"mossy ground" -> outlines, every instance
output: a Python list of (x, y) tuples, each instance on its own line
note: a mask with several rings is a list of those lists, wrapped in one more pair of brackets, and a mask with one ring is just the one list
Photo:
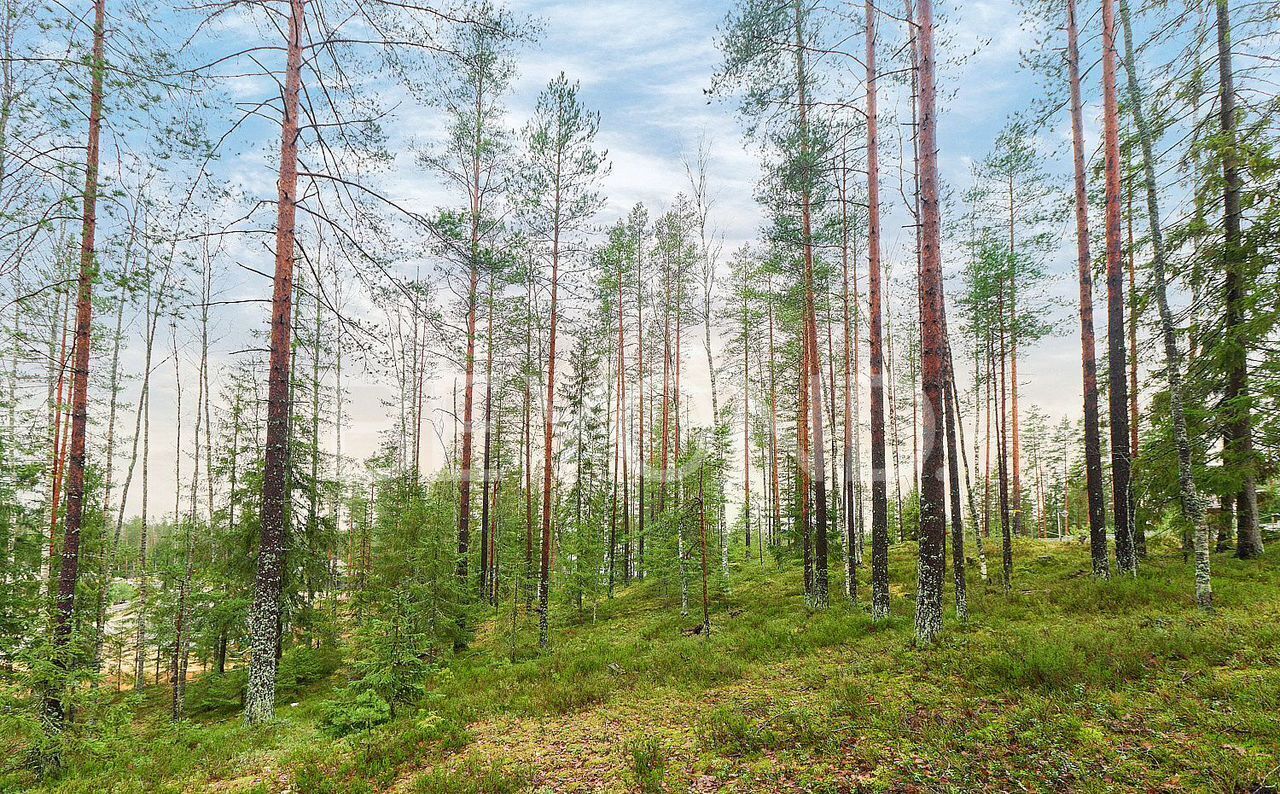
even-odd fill
[(269, 728), (249, 730), (235, 713), (168, 726), (157, 691), (132, 724), (43, 785), (57, 792), (293, 792), (743, 791), (1203, 790), (1225, 792), (1271, 791), (1280, 786), (1280, 570), (1276, 553), (1248, 563), (1219, 555), (1213, 560), (1218, 610), (1207, 617), (1193, 607), (1191, 571), (1176, 551), (1156, 550), (1136, 579), (1098, 582), (1086, 575), (1088, 550), (1076, 543), (1018, 542), (1012, 593), (969, 572), (970, 621), (959, 625), (949, 611), (943, 641), (931, 648), (913, 642), (914, 546), (898, 545), (892, 552), (893, 618), (876, 626), (868, 619), (866, 582), (856, 605), (839, 598), (824, 612), (804, 606), (799, 568), (742, 563), (734, 574), (731, 593), (714, 600), (710, 637), (684, 634), (699, 618), (679, 616), (677, 594), (648, 583), (630, 587), (553, 631), (553, 649), (536, 653), (536, 620), (521, 618), (513, 663), (510, 603), (483, 626), (472, 647), (431, 680), (423, 707), (363, 735), (335, 741), (319, 729), (321, 704), (342, 674), (310, 686)]

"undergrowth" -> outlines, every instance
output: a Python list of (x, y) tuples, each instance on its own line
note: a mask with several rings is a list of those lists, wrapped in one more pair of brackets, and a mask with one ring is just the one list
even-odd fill
[[(332, 705), (348, 678), (332, 657), (297, 660), (277, 722), (263, 729), (246, 729), (229, 699), (227, 677), (194, 682), (192, 718), (174, 727), (167, 722), (163, 687), (116, 705), (131, 717), (116, 732), (75, 745), (59, 774), (39, 781), (14, 760), (0, 774), (0, 791), (39, 789), (61, 792), (294, 791), (326, 793), (559, 791), (577, 785), (620, 791), (681, 791), (698, 781), (730, 790), (960, 790), (1049, 786), (1081, 791), (1150, 790), (1266, 791), (1280, 779), (1280, 568), (1273, 554), (1256, 562), (1214, 557), (1217, 612), (1207, 616), (1194, 609), (1190, 572), (1173, 550), (1155, 550), (1137, 578), (1100, 582), (1084, 575), (1088, 549), (1076, 543), (1018, 542), (1012, 593), (968, 570), (971, 621), (959, 625), (949, 612), (942, 642), (918, 648), (912, 638), (913, 545), (900, 544), (892, 550), (893, 617), (873, 625), (865, 608), (870, 583), (860, 582), (860, 602), (837, 596), (825, 612), (804, 606), (799, 569), (754, 562), (737, 564), (730, 593), (715, 594), (710, 636), (685, 634), (699, 619), (679, 615), (678, 596), (654, 583), (635, 584), (553, 628), (551, 651), (537, 652), (536, 616), (520, 616), (513, 644), (509, 611), (481, 626), (473, 643), (425, 681), (423, 700), (382, 724), (352, 722), (334, 731)], [(21, 735), (6, 740), (9, 759), (21, 759)]]

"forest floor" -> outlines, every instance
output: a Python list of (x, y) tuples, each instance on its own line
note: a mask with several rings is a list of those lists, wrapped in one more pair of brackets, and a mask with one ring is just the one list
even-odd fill
[(970, 621), (960, 625), (948, 609), (945, 636), (935, 647), (916, 647), (913, 631), (914, 545), (900, 544), (892, 550), (893, 618), (876, 626), (869, 620), (865, 582), (856, 605), (834, 594), (832, 607), (821, 612), (805, 607), (798, 566), (742, 564), (733, 577), (731, 594), (714, 599), (710, 637), (686, 634), (701, 621), (697, 603), (681, 618), (678, 595), (653, 582), (627, 587), (576, 622), (553, 626), (551, 651), (536, 653), (536, 620), (523, 618), (511, 662), (510, 604), (482, 627), (472, 647), (431, 680), (423, 707), (358, 737), (334, 741), (319, 728), (324, 701), (343, 680), (341, 672), (310, 686), (280, 708), (281, 718), (267, 729), (247, 730), (234, 712), (167, 725), (159, 686), (131, 723), (46, 788), (57, 792), (357, 792), (456, 793), (640, 791), (834, 792), (855, 791), (1179, 791), (1270, 792), (1280, 790), (1280, 553), (1246, 563), (1222, 554), (1214, 557), (1217, 612), (1206, 617), (1193, 606), (1191, 571), (1176, 550), (1155, 550), (1136, 579), (1097, 582), (1087, 575), (1088, 549), (1080, 544), (1019, 541), (1011, 593), (969, 571)]

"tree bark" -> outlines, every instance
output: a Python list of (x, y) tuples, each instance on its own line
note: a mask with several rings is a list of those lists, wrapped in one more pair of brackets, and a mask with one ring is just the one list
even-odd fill
[(1068, 64), (1071, 98), (1076, 225), (1084, 412), (1086, 486), (1093, 575), (1104, 579), (1110, 576), (1109, 556), (1107, 544), (1097, 380), (1096, 349), (1093, 313), (1093, 283), (1088, 222), (1088, 204), (1081, 91), (1080, 81), (1076, 0), (1067, 0)]
[(1137, 564), (1130, 521), (1132, 492), (1130, 477), (1129, 425), (1126, 368), (1125, 312), (1121, 226), (1121, 189), (1118, 106), (1116, 83), (1115, 0), (1102, 0), (1103, 32), (1103, 77), (1107, 279), (1108, 303), (1108, 349), (1110, 420), (1113, 493), (1113, 513), (1115, 528), (1117, 566), (1122, 573), (1136, 574)]
[(995, 369), (997, 362), (1000, 368), (999, 401), (996, 422), (997, 475), (998, 485), (999, 511), (1002, 545), (1002, 582), (1005, 592), (1011, 591), (1013, 562), (1012, 547), (1012, 535), (1010, 519), (1010, 496), (1008, 484), (1007, 401), (1005, 317), (1003, 306), (1003, 287), (998, 296), (998, 314), (1000, 318), (999, 334), (1000, 338), (998, 363), (993, 349), (991, 353), (991, 370)]
[(494, 277), (491, 276), (487, 299), (486, 338), (486, 362), (484, 410), (483, 467), (482, 473), (481, 572), (479, 585), (482, 598), (489, 590), (490, 553), (489, 517), (490, 513), (489, 494), (490, 477), (489, 473), (492, 460), (492, 444), (491, 439), (492, 409), (493, 347)]
[[(53, 661), (60, 671), (67, 671), (73, 662), (70, 657), (75, 595), (79, 574), (80, 536), (84, 513), (87, 418), (91, 330), (92, 326), (92, 290), (97, 268), (95, 257), (99, 163), (105, 65), (105, 0), (94, 0), (93, 50), (85, 178), (72, 377), (70, 449), (67, 476), (67, 507), (65, 519), (53, 641)], [(59, 728), (66, 716), (66, 705), (61, 698), (62, 692), (49, 692), (44, 711)]]
[(704, 640), (708, 639), (710, 633), (708, 576), (709, 572), (707, 553), (706, 511), (705, 507), (704, 482), (705, 469), (699, 471), (699, 494), (698, 498), (701, 551), (702, 597), (702, 609), (703, 613), (702, 632)]
[(620, 455), (622, 471), (622, 512), (623, 576), (624, 582), (629, 582), (631, 577), (630, 540), (630, 523), (629, 454), (627, 446), (629, 430), (626, 420), (626, 371), (625, 348), (625, 320), (623, 308), (623, 270), (620, 262), (618, 272), (618, 313), (619, 341), (618, 356), (619, 380), (618, 389), (619, 432), (621, 448)]
[[(856, 498), (854, 481), (855, 473), (854, 448), (857, 433), (853, 397), (854, 390), (853, 377), (854, 368), (853, 357), (856, 345), (851, 326), (852, 303), (850, 293), (850, 249), (849, 240), (847, 152), (842, 152), (841, 169), (838, 180), (841, 221), (842, 302), (844, 391), (843, 398), (843, 477), (841, 492), (844, 514), (846, 558), (846, 596), (853, 602), (857, 597), (857, 567), (861, 560), (859, 546), (861, 517)], [(854, 301), (857, 295), (857, 272), (855, 261), (852, 272)]]
[(558, 316), (559, 234), (560, 196), (556, 195), (556, 220), (553, 232), (551, 258), (552, 262), (549, 313), (549, 333), (547, 377), (547, 393), (544, 434), (544, 456), (542, 497), (543, 501), (539, 593), (539, 646), (545, 649), (549, 643), (549, 583), (551, 560), (551, 540), (553, 503), (551, 497), (553, 470), (555, 367)]
[[(944, 370), (944, 385), (946, 448), (946, 460), (948, 469), (949, 501), (948, 511), (951, 528), (952, 553), (957, 619), (964, 621), (968, 619), (967, 591), (966, 581), (963, 524), (960, 491), (960, 445), (957, 441), (957, 428), (960, 423), (948, 329), (945, 314), (942, 318)], [(935, 437), (934, 444), (940, 443)]]
[(880, 251), (880, 221), (876, 52), (876, 10), (873, 0), (866, 0), (865, 9), (868, 218), (869, 341), (872, 503), (872, 616), (874, 620), (887, 619), (890, 613), (890, 599), (888, 575), (888, 532), (884, 397), (884, 356), (882, 334), (882, 307)]
[(935, 642), (942, 629), (942, 601), (945, 564), (946, 517), (945, 512), (944, 456), (945, 320), (941, 263), (941, 222), (937, 152), (932, 0), (920, 0), (917, 6), (918, 21), (920, 140), (921, 265), (920, 272), (923, 317), (921, 323), (921, 376), (924, 401), (924, 449), (920, 502), (921, 519), (916, 625), (917, 638), (924, 642)]
[(532, 457), (532, 372), (533, 368), (532, 345), (533, 305), (533, 271), (530, 265), (527, 287), (525, 362), (523, 404), (523, 424), (525, 503), (525, 609), (527, 614), (531, 611), (533, 599), (533, 557), (534, 495)]
[(636, 308), (637, 324), (636, 328), (637, 340), (637, 411), (638, 415), (637, 470), (638, 483), (637, 544), (636, 578), (644, 579), (644, 571), (646, 471), (647, 465), (645, 458), (645, 409), (644, 348), (643, 287), (642, 249), (644, 237), (643, 228), (636, 227)]
[(275, 268), (273, 289), (265, 461), (262, 496), (261, 533), (253, 601), (250, 615), (251, 655), (244, 717), (249, 724), (260, 724), (273, 718), (280, 629), (281, 598), (286, 554), (286, 485), (289, 451), (289, 392), (291, 356), (291, 324), (297, 195), (299, 115), (305, 0), (290, 0), (278, 195)]
[[(1133, 192), (1132, 177), (1126, 173), (1125, 179), (1126, 201), (1125, 217), (1127, 229), (1126, 259), (1129, 294), (1129, 312), (1128, 323), (1130, 446), (1131, 466), (1137, 463), (1140, 448), (1139, 377), (1138, 331), (1139, 307), (1136, 279), (1133, 220)], [(1134, 535), (1135, 553), (1140, 560), (1147, 557), (1145, 530), (1136, 520), (1136, 497), (1131, 503), (1131, 523)], [(1125, 62), (1130, 61), (1131, 53), (1127, 52)], [(1126, 49), (1131, 45), (1126, 35)], [(1122, 8), (1122, 18), (1126, 15)]]
[(748, 306), (745, 294), (743, 295), (742, 306), (743, 383), (743, 506), (745, 553), (748, 560), (751, 555), (751, 491), (750, 440), (749, 428), (750, 418), (750, 395), (749, 342), (750, 336)]
[(812, 424), (812, 475), (814, 484), (815, 526), (814, 561), (815, 565), (814, 605), (823, 609), (829, 604), (828, 567), (827, 503), (820, 351), (817, 334), (816, 297), (811, 226), (810, 189), (807, 92), (807, 81), (801, 3), (797, 0), (795, 6), (796, 74), (799, 104), (799, 120), (801, 140), (801, 155), (805, 170), (802, 180), (801, 216), (805, 274), (806, 331), (809, 341), (808, 378), (810, 420)]
[(799, 332), (801, 353), (798, 363), (797, 382), (796, 445), (796, 495), (798, 502), (804, 571), (805, 596), (807, 601), (812, 602), (814, 591), (814, 561), (813, 538), (810, 514), (810, 472), (808, 467), (810, 444), (808, 417), (810, 413), (810, 391), (808, 382), (810, 349), (806, 323), (803, 316)]
[(769, 286), (769, 299), (767, 307), (768, 323), (769, 394), (770, 398), (770, 467), (771, 493), (773, 513), (773, 521), (772, 542), (776, 544), (781, 530), (781, 501), (779, 463), (777, 417), (777, 397), (772, 282)]
[(1216, 0), (1216, 18), (1219, 77), (1219, 104), (1220, 128), (1225, 144), (1223, 155), (1223, 229), (1225, 314), (1224, 327), (1229, 348), (1224, 399), (1228, 414), (1225, 430), (1227, 464), (1238, 471), (1240, 485), (1235, 496), (1237, 529), (1236, 556), (1244, 560), (1260, 556), (1264, 550), (1258, 519), (1250, 399), (1248, 391), (1247, 332), (1244, 328), (1246, 292), (1245, 275), (1246, 261), (1242, 250), (1240, 157), (1238, 151), (1237, 123), (1228, 0)]

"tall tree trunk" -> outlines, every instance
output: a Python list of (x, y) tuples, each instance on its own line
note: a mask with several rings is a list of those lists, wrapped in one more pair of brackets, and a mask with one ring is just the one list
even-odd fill
[[(850, 257), (848, 205), (847, 151), (842, 153), (841, 168), (838, 181), (841, 221), (841, 236), (843, 352), (843, 429), (844, 427), (841, 495), (844, 513), (846, 557), (846, 596), (855, 602), (857, 595), (857, 566), (861, 562), (859, 545), (861, 516), (856, 498), (854, 479), (855, 475), (854, 448), (857, 431), (853, 398), (854, 349), (857, 343), (853, 337), (851, 326), (852, 304), (850, 294)], [(852, 274), (854, 301), (857, 294), (857, 270), (855, 261)]]
[(289, 393), (291, 357), (291, 324), (297, 195), (299, 115), (305, 0), (290, 0), (281, 148), (270, 350), (265, 460), (262, 495), (261, 534), (253, 601), (249, 620), (251, 654), (244, 717), (249, 724), (260, 724), (273, 718), (280, 632), (281, 599), (286, 553), (286, 485), (289, 451)]
[(533, 561), (534, 493), (532, 459), (532, 377), (533, 368), (532, 345), (533, 313), (533, 271), (530, 265), (527, 284), (526, 331), (523, 406), (524, 481), (525, 489), (525, 565), (524, 578), (526, 615), (531, 611), (533, 600)]
[[(1002, 582), (1005, 592), (1009, 592), (1011, 588), (1013, 558), (1012, 553), (1012, 535), (1010, 519), (1010, 497), (1008, 485), (1007, 403), (1006, 354), (1003, 301), (1001, 288), (998, 299), (998, 313), (1000, 317), (1000, 346), (998, 363), (1000, 367), (999, 400), (996, 425), (997, 473), (999, 497), (999, 508), (1002, 542)], [(990, 363), (993, 371), (997, 363), (993, 350)]]
[(500, 406), (498, 413), (495, 430), (494, 445), (495, 450), (494, 465), (495, 469), (491, 491), (491, 523), (489, 529), (489, 552), (488, 591), (487, 595), (490, 605), (496, 608), (499, 604), (499, 551), (500, 547), (499, 526), (499, 494), (502, 482), (502, 421), (503, 417)]
[(636, 231), (636, 309), (637, 323), (636, 327), (637, 341), (637, 411), (638, 417), (637, 466), (638, 487), (636, 579), (644, 579), (644, 571), (646, 471), (645, 421), (644, 338), (644, 318), (643, 313), (644, 287), (642, 261), (643, 229), (638, 227)]
[(1080, 81), (1076, 0), (1067, 0), (1068, 67), (1070, 80), (1076, 224), (1084, 409), (1086, 487), (1093, 575), (1102, 578), (1109, 578), (1110, 570), (1107, 543), (1098, 397), (1093, 310), (1093, 283), (1088, 224), (1088, 204), (1082, 105)]
[(70, 319), (70, 295), (66, 294), (65, 298), (60, 296), (58, 303), (61, 307), (61, 337), (56, 360), (51, 362), (51, 367), (57, 367), (56, 387), (49, 405), (49, 411), (52, 442), (50, 449), (50, 516), (48, 536), (47, 569), (47, 583), (50, 600), (56, 610), (58, 578), (58, 544), (57, 533), (62, 502), (64, 497), (62, 490), (68, 447), (69, 432), (64, 429), (69, 418), (65, 396), (68, 362), (75, 355), (73, 339), (72, 348), (68, 352), (68, 339)]
[(666, 498), (669, 485), (669, 464), (671, 424), (670, 419), (671, 397), (671, 303), (670, 283), (671, 279), (669, 256), (662, 262), (663, 278), (662, 313), (663, 317), (663, 338), (662, 342), (663, 370), (661, 402), (662, 429), (661, 442), (660, 484), (657, 502), (658, 512), (663, 513), (666, 509)]
[[(949, 504), (957, 620), (965, 621), (968, 617), (967, 592), (965, 568), (964, 535), (960, 491), (960, 448), (962, 441), (957, 443), (957, 429), (960, 424), (958, 397), (956, 392), (948, 328), (945, 313), (942, 318), (944, 370), (944, 384), (946, 448), (946, 459), (948, 470)], [(939, 440), (935, 438), (933, 444), (938, 444)]]
[(618, 272), (618, 418), (618, 429), (620, 444), (620, 461), (622, 469), (622, 508), (623, 578), (625, 582), (630, 582), (630, 535), (629, 462), (627, 445), (629, 430), (626, 419), (626, 371), (625, 348), (625, 318), (623, 308), (623, 271), (620, 262)]
[(815, 576), (813, 597), (815, 606), (822, 609), (829, 604), (828, 571), (827, 496), (821, 365), (817, 333), (816, 296), (811, 227), (810, 189), (807, 92), (807, 81), (802, 6), (798, 0), (794, 5), (795, 19), (796, 67), (801, 145), (805, 173), (802, 177), (801, 202), (802, 243), (804, 247), (806, 326), (809, 348), (808, 368), (809, 410), (812, 427), (812, 474), (814, 485), (815, 542), (814, 547)]
[(1012, 533), (1018, 535), (1025, 533), (1022, 519), (1023, 497), (1021, 468), (1021, 444), (1020, 417), (1018, 393), (1018, 332), (1019, 320), (1016, 312), (1017, 302), (1016, 259), (1012, 259), (1014, 264), (1010, 274), (1009, 291), (1010, 314), (1009, 337), (1009, 364), (1011, 465)]
[(489, 502), (490, 468), (492, 461), (492, 444), (490, 436), (492, 420), (492, 404), (493, 352), (494, 338), (493, 334), (494, 286), (495, 278), (491, 275), (487, 299), (485, 386), (484, 409), (484, 422), (482, 486), (481, 547), (481, 573), (479, 585), (481, 596), (488, 592), (490, 584), (488, 579), (490, 567), (489, 548), (490, 544), (489, 525), (490, 506)]
[[(742, 305), (743, 379), (743, 507), (745, 552), (748, 559), (751, 555), (751, 496), (750, 437), (749, 430), (750, 414), (749, 323), (748, 304), (744, 294)], [(756, 542), (761, 542), (758, 537)]]
[(769, 301), (767, 306), (768, 322), (768, 352), (769, 374), (770, 418), (770, 470), (773, 527), (772, 538), (773, 543), (777, 544), (781, 528), (781, 504), (777, 418), (776, 362), (775, 356), (772, 282), (769, 287)]
[[(978, 560), (981, 580), (985, 583), (988, 579), (987, 563), (979, 515), (975, 499), (975, 489), (970, 478), (970, 469), (965, 446), (964, 426), (959, 409), (959, 393), (955, 378), (954, 360), (948, 340), (948, 384), (952, 397), (952, 404), (955, 411), (955, 423), (958, 435), (958, 443), (961, 467), (964, 477), (964, 485), (972, 524), (974, 529), (975, 547)], [(977, 422), (975, 416), (974, 461), (974, 468), (977, 469)], [(974, 388), (976, 409), (979, 385), (975, 377)]]
[(1125, 58), (1130, 106), (1142, 154), (1143, 178), (1152, 253), (1152, 286), (1157, 305), (1166, 362), (1165, 372), (1170, 400), (1170, 411), (1179, 463), (1179, 489), (1182, 512), (1192, 526), (1195, 557), (1196, 598), (1202, 610), (1212, 607), (1212, 596), (1210, 552), (1210, 533), (1205, 514), (1204, 502), (1195, 484), (1190, 440), (1187, 426), (1182, 378), (1182, 357), (1177, 345), (1177, 333), (1167, 294), (1167, 255), (1161, 227), (1152, 134), (1145, 114), (1143, 97), (1139, 86), (1134, 42), (1127, 3), (1121, 0), (1119, 8), (1125, 40)]
[[(70, 656), (75, 594), (79, 573), (80, 534), (84, 516), (86, 446), (90, 348), (92, 321), (92, 290), (97, 268), (95, 257), (99, 161), (104, 79), (105, 0), (94, 0), (93, 50), (85, 178), (72, 377), (70, 454), (67, 478), (67, 504), (57, 598), (54, 636), (53, 663), (62, 671), (68, 670), (73, 662)], [(53, 723), (60, 727), (66, 715), (66, 705), (61, 699), (62, 691), (47, 693), (45, 711)]]
[(705, 470), (700, 470), (698, 503), (699, 509), (699, 520), (701, 547), (702, 599), (703, 614), (702, 633), (705, 641), (710, 635), (708, 574), (706, 518), (704, 483)]
[(1125, 325), (1121, 223), (1121, 189), (1118, 106), (1116, 83), (1115, 0), (1102, 0), (1103, 32), (1103, 76), (1107, 270), (1109, 395), (1113, 493), (1113, 513), (1115, 526), (1117, 566), (1122, 573), (1136, 573), (1137, 565), (1130, 522), (1132, 493), (1130, 471)]
[[(683, 302), (683, 281), (677, 273), (673, 378), (673, 390), (671, 398), (673, 409), (673, 436), (672, 463), (675, 469), (674, 502), (677, 515), (679, 515), (682, 495), (682, 470), (679, 463), (680, 453), (680, 405), (681, 345), (682, 338), (681, 309)], [(689, 586), (687, 566), (687, 555), (684, 545), (684, 521), (678, 521), (676, 525), (678, 557), (681, 587), (681, 615), (688, 615), (688, 594)]]
[[(185, 576), (179, 581), (177, 602), (174, 612), (174, 639), (170, 661), (171, 699), (170, 705), (172, 722), (178, 722), (181, 718), (183, 693), (181, 685), (182, 649), (185, 639), (184, 635), (186, 610), (186, 583)], [(183, 518), (175, 503), (174, 525), (182, 525), (181, 547), (185, 572), (190, 565), (190, 524), (196, 517), (196, 498), (199, 476), (199, 446), (198, 441), (200, 417), (199, 408), (202, 395), (198, 393), (196, 402), (197, 440), (191, 484), (191, 503), (187, 519)], [(181, 413), (182, 393), (181, 364), (177, 343), (176, 325), (173, 337), (174, 348), (173, 353), (176, 398), (175, 435), (175, 498), (180, 497), (182, 482), (178, 465), (182, 457), (181, 437), (182, 417)]]
[(880, 251), (880, 223), (876, 54), (875, 50), (876, 28), (874, 0), (866, 0), (865, 7), (868, 206), (868, 266), (870, 317), (869, 338), (872, 504), (872, 616), (876, 621), (886, 619), (891, 611), (888, 575), (888, 532), (884, 398), (884, 357), (882, 335), (882, 309)]
[(477, 325), (479, 269), (478, 256), (473, 246), (470, 268), (467, 304), (467, 337), (466, 342), (460, 470), (457, 554), (455, 575), (463, 592), (467, 590), (470, 523), (471, 480), (472, 476), (475, 355)]
[(1238, 150), (1237, 117), (1232, 59), (1230, 18), (1228, 0), (1216, 0), (1216, 18), (1219, 78), (1219, 107), (1220, 127), (1225, 148), (1223, 154), (1223, 238), (1225, 314), (1224, 326), (1230, 350), (1224, 396), (1229, 416), (1225, 426), (1226, 463), (1238, 472), (1240, 486), (1235, 496), (1237, 529), (1236, 557), (1244, 559), (1260, 556), (1263, 552), (1263, 543), (1259, 526), (1252, 437), (1252, 426), (1248, 389), (1248, 368), (1244, 308), (1247, 288), (1244, 271), (1246, 264), (1242, 249), (1240, 156)]
[[(154, 348), (154, 337), (160, 309), (159, 299), (154, 309), (151, 305), (150, 281), (148, 280), (146, 306), (148, 332), (144, 352), (144, 372), (139, 407), (138, 419), (141, 423), (142, 451), (142, 483), (138, 570), (138, 599), (135, 622), (135, 670), (134, 689), (141, 690), (145, 685), (146, 614), (149, 592), (147, 561), (149, 526), (149, 471), (150, 387), (151, 364)], [(121, 511), (118, 518), (117, 533), (123, 515), (127, 486), (121, 500)], [(135, 426), (135, 441), (139, 434)], [(234, 480), (231, 487), (234, 493)]]
[[(1133, 219), (1133, 180), (1126, 167), (1125, 185), (1126, 197), (1126, 209), (1125, 218), (1127, 230), (1126, 259), (1129, 294), (1129, 311), (1128, 324), (1130, 443), (1131, 466), (1137, 463), (1140, 448), (1139, 379), (1138, 336), (1139, 304), (1136, 280)], [(1131, 524), (1134, 533), (1135, 553), (1140, 560), (1147, 557), (1145, 530), (1136, 520), (1136, 497), (1131, 503)], [(1126, 35), (1126, 48), (1130, 43)], [(1130, 60), (1127, 52), (1125, 61)]]
[(556, 196), (556, 223), (553, 233), (551, 257), (552, 263), (549, 314), (549, 337), (547, 365), (547, 392), (544, 433), (544, 456), (542, 497), (543, 501), (539, 593), (539, 646), (545, 649), (549, 643), (549, 582), (551, 562), (551, 540), (553, 503), (551, 497), (553, 471), (554, 415), (556, 339), (558, 320), (559, 233), (559, 196)]
[(808, 384), (809, 339), (803, 316), (800, 331), (800, 354), (797, 374), (796, 453), (795, 459), (796, 475), (796, 496), (798, 503), (804, 572), (804, 585), (806, 601), (812, 602), (814, 585), (814, 561), (812, 527), (810, 517), (810, 473), (808, 467), (810, 438), (808, 421), (810, 392)]
[(924, 427), (925, 452), (921, 477), (920, 511), (921, 517), (916, 627), (917, 638), (925, 642), (935, 641), (942, 629), (942, 599), (944, 582), (946, 533), (944, 463), (945, 322), (941, 261), (941, 222), (936, 127), (932, 0), (920, 0), (917, 7), (918, 18), (920, 150), (921, 256), (921, 376), (927, 423)]

